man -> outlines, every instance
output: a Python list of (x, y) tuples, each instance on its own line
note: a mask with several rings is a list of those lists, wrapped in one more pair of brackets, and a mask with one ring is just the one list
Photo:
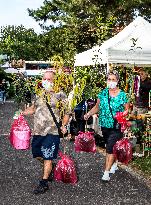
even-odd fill
[[(57, 106), (58, 101), (60, 101), (64, 104), (67, 104), (66, 97), (66, 96), (63, 92), (55, 93), (53, 89), (53, 83), (55, 75), (52, 71), (46, 71), (44, 74), (42, 81), (42, 85), (45, 90), (42, 96), (36, 98), (36, 99), (32, 106), (26, 109), (23, 113), (24, 115), (33, 114), (34, 114), (34, 134), (32, 142), (32, 151), (33, 157), (38, 159), (39, 160), (43, 163), (43, 173), (42, 180), (40, 180), (39, 184), (34, 191), (34, 194), (41, 194), (45, 192), (49, 189), (48, 183), (49, 179), (52, 169), (52, 161), (57, 158), (58, 151), (60, 142), (59, 134), (58, 133), (58, 129), (50, 112), (47, 106), (45, 97), (47, 94), (50, 95), (50, 101), (49, 103), (57, 121), (59, 122), (60, 116), (60, 112)], [(66, 126), (68, 124), (69, 118), (69, 114), (67, 113), (63, 117), (61, 130), (64, 135), (67, 131)]]
[(151, 80), (149, 79), (147, 70), (146, 70), (142, 68), (139, 70), (140, 80), (139, 95), (137, 99), (136, 100), (135, 106), (133, 112), (137, 112), (137, 114), (143, 114), (148, 112), (149, 104), (149, 93), (151, 89)]
[(7, 88), (7, 84), (5, 79), (3, 79), (2, 82), (1, 88), (3, 95), (3, 103), (7, 102), (6, 101), (6, 94)]

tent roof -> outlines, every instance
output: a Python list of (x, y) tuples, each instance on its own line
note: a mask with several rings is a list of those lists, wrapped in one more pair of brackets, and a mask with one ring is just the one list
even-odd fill
[(19, 70), (18, 70), (14, 68), (8, 68), (4, 70), (6, 73), (12, 73), (10, 74), (19, 73)]
[(75, 66), (94, 65), (96, 64), (115, 63), (146, 64), (151, 64), (151, 37), (150, 39), (151, 33), (151, 24), (143, 18), (142, 17), (138, 17), (120, 32), (118, 34), (106, 41), (100, 46), (96, 46), (91, 49), (84, 52), (76, 55), (75, 58)]
[(7, 62), (0, 67), (4, 68), (9, 68), (10, 66), (9, 62)]

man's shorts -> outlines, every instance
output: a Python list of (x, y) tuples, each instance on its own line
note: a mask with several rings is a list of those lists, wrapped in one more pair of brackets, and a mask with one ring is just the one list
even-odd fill
[(106, 152), (109, 154), (113, 154), (113, 147), (116, 143), (116, 142), (122, 138), (123, 137), (123, 133), (119, 130), (109, 129), (111, 128), (106, 128), (102, 127), (101, 129), (102, 131), (103, 137), (105, 141), (106, 147)]
[(40, 157), (44, 159), (45, 160), (52, 160), (57, 158), (58, 150), (59, 150), (60, 138), (58, 135), (47, 134), (46, 136), (36, 135), (33, 136), (32, 143), (32, 150), (33, 158)]

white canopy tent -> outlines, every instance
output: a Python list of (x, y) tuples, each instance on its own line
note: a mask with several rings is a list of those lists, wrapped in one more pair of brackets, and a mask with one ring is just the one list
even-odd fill
[(7, 73), (15, 74), (13, 73), (19, 73), (19, 70), (18, 70), (14, 68), (10, 68), (12, 67), (5, 69), (4, 71)]
[(36, 75), (40, 76), (44, 74), (43, 73), (47, 70), (27, 70), (20, 68), (17, 69), (13, 68), (8, 68), (4, 70), (6, 73), (16, 74), (14, 73), (18, 74), (16, 73), (22, 73), (27, 76), (38, 76)]
[(4, 63), (6, 64), (1, 65), (1, 68), (9, 68), (10, 66), (9, 62)]
[(138, 17), (120, 32), (118, 34), (106, 41), (100, 46), (96, 46), (91, 49), (76, 55), (75, 58), (75, 62), (74, 66), (86, 66), (100, 64), (107, 64), (111, 63), (118, 64), (127, 64), (146, 65), (151, 65), (151, 24), (143, 18), (142, 17)]

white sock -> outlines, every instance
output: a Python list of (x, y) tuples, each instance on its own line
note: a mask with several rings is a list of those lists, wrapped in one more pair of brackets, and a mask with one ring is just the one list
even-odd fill
[(116, 168), (117, 166), (117, 162), (114, 162), (112, 166), (112, 167)]
[(105, 170), (104, 175), (109, 175), (110, 171)]

